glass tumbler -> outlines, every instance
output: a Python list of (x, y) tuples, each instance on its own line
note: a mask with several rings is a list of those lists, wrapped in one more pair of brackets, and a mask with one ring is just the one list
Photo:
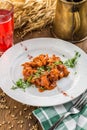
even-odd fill
[(4, 0), (1, 0), (0, 3), (0, 55), (1, 55), (9, 48), (13, 45), (13, 38), (14, 24), (13, 16), (13, 12), (14, 8), (13, 10), (13, 5), (10, 3)]

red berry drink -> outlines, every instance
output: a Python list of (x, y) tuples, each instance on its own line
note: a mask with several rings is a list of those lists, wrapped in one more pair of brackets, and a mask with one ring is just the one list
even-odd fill
[[(4, 52), (13, 45), (13, 32), (14, 28), (13, 13), (13, 6), (9, 3), (7, 2), (8, 5), (7, 6), (8, 7), (6, 10), (5, 6), (7, 5), (5, 4), (4, 6), (0, 6), (0, 47), (0, 54), (4, 54), (2, 53)], [(4, 4), (4, 2), (1, 3)], [(3, 8), (1, 8), (1, 7), (5, 7)]]

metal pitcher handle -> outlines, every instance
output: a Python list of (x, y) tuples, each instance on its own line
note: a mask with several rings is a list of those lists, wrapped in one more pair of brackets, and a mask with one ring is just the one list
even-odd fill
[(73, 17), (74, 21), (73, 19), (74, 25), (73, 35), (79, 30), (80, 26), (80, 16), (78, 11), (74, 11), (76, 12), (73, 12)]

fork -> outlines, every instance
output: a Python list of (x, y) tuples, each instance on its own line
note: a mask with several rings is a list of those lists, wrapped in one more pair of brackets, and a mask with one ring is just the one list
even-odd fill
[(87, 101), (86, 103), (87, 93), (87, 89), (77, 100), (73, 105), (74, 106), (71, 106), (67, 113), (64, 114), (52, 127), (47, 130), (53, 130), (58, 127), (63, 120), (70, 115), (74, 114), (78, 114), (82, 109), (84, 106), (85, 104), (86, 106)]

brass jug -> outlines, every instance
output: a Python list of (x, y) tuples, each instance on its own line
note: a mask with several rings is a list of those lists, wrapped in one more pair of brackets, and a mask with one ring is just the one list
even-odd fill
[(87, 35), (87, 0), (76, 0), (76, 2), (73, 0), (74, 1), (67, 0), (69, 1), (65, 0), (57, 0), (56, 9), (55, 16), (53, 24), (53, 33), (56, 37), (69, 41), (74, 42), (78, 42), (83, 40), (86, 39)]

